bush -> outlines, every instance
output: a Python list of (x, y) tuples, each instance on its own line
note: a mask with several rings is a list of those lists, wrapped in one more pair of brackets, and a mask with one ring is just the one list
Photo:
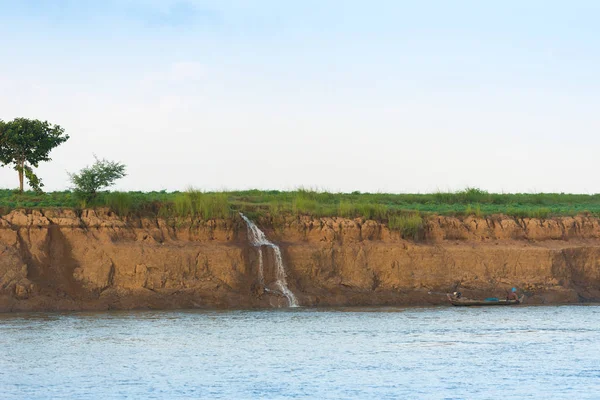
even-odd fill
[(116, 180), (126, 176), (125, 169), (125, 165), (117, 162), (109, 161), (104, 159), (100, 160), (94, 155), (96, 162), (91, 166), (86, 167), (76, 174), (69, 173), (70, 179), (74, 186), (75, 194), (84, 202), (88, 203), (95, 200), (98, 192), (102, 189), (112, 186)]

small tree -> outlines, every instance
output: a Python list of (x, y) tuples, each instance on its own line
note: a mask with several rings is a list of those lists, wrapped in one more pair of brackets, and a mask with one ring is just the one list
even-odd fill
[(101, 160), (94, 156), (96, 161), (92, 166), (88, 166), (82, 169), (79, 173), (73, 174), (69, 173), (70, 179), (75, 186), (74, 190), (77, 196), (87, 202), (94, 200), (100, 190), (113, 185), (116, 180), (126, 176), (125, 170), (126, 166), (120, 163), (103, 159)]
[(14, 163), (14, 169), (18, 171), (19, 181), (19, 189), (22, 194), (24, 187), (24, 178), (25, 176), (33, 190), (40, 191), (43, 186), (41, 180), (37, 177), (32, 168), (37, 168), (39, 163), (43, 161), (50, 161), (49, 154), (51, 150), (69, 139), (69, 135), (64, 135), (64, 129), (57, 125), (51, 125), (47, 121), (33, 120), (22, 118), (17, 118), (12, 121), (6, 123), (0, 120), (0, 163), (4, 166)]

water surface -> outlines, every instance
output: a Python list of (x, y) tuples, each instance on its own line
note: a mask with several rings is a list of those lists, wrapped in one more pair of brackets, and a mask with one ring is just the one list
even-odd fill
[(0, 314), (0, 391), (2, 399), (97, 399), (101, 398), (180, 399), (213, 398), (240, 399), (265, 398), (303, 398), (326, 399), (349, 398), (381, 399), (410, 398), (439, 399), (488, 399), (509, 398), (532, 399), (600, 399), (600, 306), (520, 307), (463, 308), (443, 307), (430, 308), (298, 309), (259, 311), (202, 311)]

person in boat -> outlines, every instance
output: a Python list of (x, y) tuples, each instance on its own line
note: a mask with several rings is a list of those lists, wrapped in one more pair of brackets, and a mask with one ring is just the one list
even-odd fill
[(449, 301), (454, 301), (452, 300), (460, 299), (462, 296), (461, 292), (458, 292), (456, 291), (451, 294), (450, 293), (446, 293), (446, 295)]
[(517, 293), (517, 289), (513, 287), (509, 293), (508, 292), (506, 300), (517, 300), (519, 299)]

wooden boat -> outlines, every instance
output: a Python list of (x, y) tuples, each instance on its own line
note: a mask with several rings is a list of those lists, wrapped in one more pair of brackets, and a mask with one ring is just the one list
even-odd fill
[(458, 298), (454, 296), (448, 295), (449, 301), (455, 306), (498, 306), (517, 305), (523, 303), (525, 295), (523, 295), (518, 299), (511, 300), (503, 299), (491, 298), (482, 300), (462, 298)]

